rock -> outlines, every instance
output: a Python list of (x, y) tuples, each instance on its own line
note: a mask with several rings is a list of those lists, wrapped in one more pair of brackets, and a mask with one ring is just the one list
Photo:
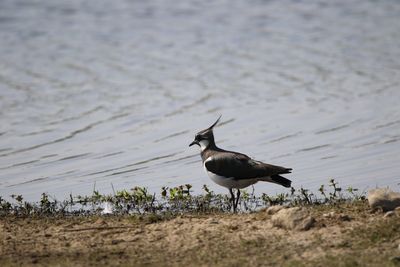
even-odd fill
[(335, 217), (335, 213), (336, 212), (332, 211), (331, 212), (323, 214), (322, 216), (326, 218), (334, 218)]
[(396, 214), (395, 213), (394, 211), (388, 211), (388, 213), (387, 211), (383, 217), (385, 218), (392, 217)]
[(369, 204), (372, 209), (376, 209), (380, 208), (384, 211), (390, 211), (395, 209), (400, 206), (400, 193), (391, 191), (389, 189), (381, 188), (377, 188), (379, 189), (370, 190), (368, 193), (368, 200)]
[(315, 219), (309, 215), (309, 214), (305, 209), (297, 207), (293, 207), (295, 208), (282, 209), (272, 216), (271, 221), (274, 226), (290, 230), (307, 230), (313, 226)]
[(267, 208), (266, 213), (270, 215), (272, 215), (276, 213), (284, 208), (284, 206), (278, 205), (273, 205), (275, 206), (271, 206)]
[(331, 212), (323, 214), (322, 216), (325, 218), (336, 219), (342, 221), (351, 221), (351, 220), (350, 216), (349, 216), (345, 214), (337, 214), (333, 211), (331, 211)]
[(124, 240), (119, 239), (116, 239), (112, 240), (111, 244), (114, 245), (116, 245), (124, 241)]
[(218, 220), (213, 218), (210, 218), (206, 220), (206, 223), (211, 224), (219, 224), (219, 221)]
[(342, 214), (338, 216), (338, 219), (341, 221), (351, 221), (351, 220), (350, 216), (343, 214)]
[(228, 229), (233, 230), (234, 231), (239, 229), (238, 225), (234, 224), (230, 224), (232, 225), (228, 225)]

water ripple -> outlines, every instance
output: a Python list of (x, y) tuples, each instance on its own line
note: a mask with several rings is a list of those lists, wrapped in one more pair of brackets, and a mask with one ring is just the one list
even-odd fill
[(344, 125), (339, 126), (331, 128), (330, 128), (323, 130), (321, 130), (314, 133), (316, 134), (321, 134), (333, 132), (349, 127), (351, 125), (346, 124)]
[(129, 114), (120, 114), (111, 117), (105, 120), (98, 121), (94, 123), (92, 123), (80, 129), (76, 130), (65, 136), (61, 138), (53, 140), (53, 141), (46, 142), (29, 147), (12, 151), (8, 153), (6, 153), (0, 154), (0, 157), (3, 157), (11, 155), (28, 151), (32, 150), (57, 143), (62, 142), (66, 140), (74, 138), (78, 134), (86, 132), (98, 125), (108, 122), (115, 119), (127, 116)]
[(296, 152), (307, 152), (315, 150), (320, 150), (318, 149), (326, 148), (332, 146), (329, 144), (325, 144), (323, 145), (319, 145), (305, 148), (297, 150)]

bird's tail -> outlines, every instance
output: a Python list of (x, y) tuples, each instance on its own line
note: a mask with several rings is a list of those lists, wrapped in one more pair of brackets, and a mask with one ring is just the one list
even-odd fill
[(271, 182), (281, 185), (285, 187), (291, 187), (291, 180), (288, 179), (279, 175), (273, 175), (269, 178), (271, 178)]

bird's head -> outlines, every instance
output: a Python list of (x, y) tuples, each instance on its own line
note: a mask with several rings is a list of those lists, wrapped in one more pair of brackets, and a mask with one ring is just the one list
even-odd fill
[(196, 134), (194, 139), (193, 142), (188, 146), (196, 145), (200, 146), (201, 150), (203, 150), (207, 148), (210, 144), (215, 144), (214, 142), (213, 127), (216, 126), (219, 121), (221, 117), (222, 116), (220, 116), (215, 123), (214, 123), (208, 128), (201, 131)]

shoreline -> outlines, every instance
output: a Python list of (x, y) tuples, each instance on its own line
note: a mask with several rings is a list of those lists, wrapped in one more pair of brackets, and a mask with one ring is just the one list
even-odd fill
[(396, 209), (390, 216), (382, 211), (373, 211), (365, 200), (327, 205), (310, 205), (302, 208), (316, 220), (313, 226), (306, 231), (290, 230), (274, 226), (272, 219), (274, 215), (264, 209), (256, 212), (234, 214), (221, 212), (207, 213), (189, 213), (171, 216), (142, 215), (74, 216), (49, 217), (43, 216), (0, 216), (0, 266), (32, 265), (85, 266), (133, 265), (138, 266), (180, 266), (189, 264), (193, 266), (228, 266), (237, 265), (272, 266), (395, 266), (400, 263), (400, 210)]

